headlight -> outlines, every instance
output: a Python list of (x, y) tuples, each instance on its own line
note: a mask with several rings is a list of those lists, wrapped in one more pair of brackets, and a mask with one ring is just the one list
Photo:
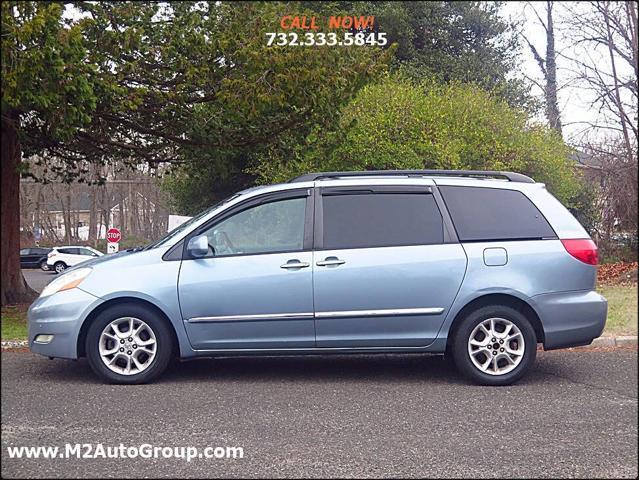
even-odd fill
[(42, 297), (49, 296), (55, 293), (77, 287), (91, 272), (91, 268), (87, 267), (69, 271), (47, 285), (43, 290), (40, 296)]

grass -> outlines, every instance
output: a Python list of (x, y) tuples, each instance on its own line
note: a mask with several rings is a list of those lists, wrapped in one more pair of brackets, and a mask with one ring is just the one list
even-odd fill
[(619, 286), (605, 285), (599, 285), (597, 289), (608, 301), (608, 316), (604, 335), (637, 335), (638, 327), (638, 301), (637, 297), (638, 291), (636, 283), (635, 285), (623, 285)]
[(13, 306), (6, 306), (1, 308), (1, 336), (2, 340), (26, 340), (27, 336), (27, 323), (26, 321), (28, 305), (17, 305)]
[[(597, 290), (608, 299), (609, 304), (608, 317), (604, 335), (637, 335), (638, 325), (638, 318), (637, 309), (638, 305), (637, 294), (637, 285), (599, 285)], [(1, 340), (26, 340), (27, 336), (26, 313), (28, 306), (23, 305), (1, 307)]]

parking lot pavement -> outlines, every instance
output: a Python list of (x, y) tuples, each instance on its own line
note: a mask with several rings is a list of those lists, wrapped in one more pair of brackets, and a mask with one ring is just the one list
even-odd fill
[[(138, 386), (103, 385), (96, 380), (85, 361), (52, 361), (27, 353), (14, 352), (2, 353), (2, 477), (258, 477), (383, 477), (637, 477), (637, 350), (574, 351), (540, 352), (535, 370), (516, 386), (497, 388), (471, 386), (458, 376), (448, 362), (438, 357), (415, 355), (218, 358), (177, 364), (155, 384)], [(176, 459), (9, 459), (6, 446), (62, 446), (67, 443), (137, 446), (236, 446), (244, 448), (244, 459), (195, 459), (190, 462)]]
[(49, 271), (46, 272), (39, 269), (22, 269), (22, 272), (27, 283), (31, 288), (40, 293), (45, 286), (50, 282), (58, 276), (53, 272)]

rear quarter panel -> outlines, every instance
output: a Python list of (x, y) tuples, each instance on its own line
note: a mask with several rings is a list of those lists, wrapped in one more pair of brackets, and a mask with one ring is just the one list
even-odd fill
[[(440, 331), (437, 348), (445, 348), (446, 337), (454, 319), (463, 307), (474, 300), (485, 295), (498, 293), (511, 295), (528, 303), (535, 308), (531, 298), (537, 295), (571, 291), (591, 291), (595, 286), (596, 268), (581, 262), (568, 254), (560, 240), (536, 240), (531, 241), (489, 242), (466, 243), (462, 244), (468, 259), (467, 272), (459, 292)], [(503, 248), (508, 252), (508, 262), (502, 266), (486, 266), (484, 262), (484, 249), (496, 247)]]

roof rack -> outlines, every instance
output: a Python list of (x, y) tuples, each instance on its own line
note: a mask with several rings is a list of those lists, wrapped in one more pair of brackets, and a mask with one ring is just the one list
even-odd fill
[(421, 177), (426, 176), (451, 176), (460, 177), (483, 178), (489, 177), (504, 178), (511, 182), (526, 183), (536, 183), (533, 179), (525, 175), (512, 172), (469, 170), (443, 170), (436, 169), (432, 170), (394, 170), (372, 171), (331, 172), (311, 173), (299, 176), (290, 180), (289, 183), (294, 183), (346, 177), (393, 176)]

